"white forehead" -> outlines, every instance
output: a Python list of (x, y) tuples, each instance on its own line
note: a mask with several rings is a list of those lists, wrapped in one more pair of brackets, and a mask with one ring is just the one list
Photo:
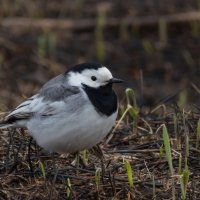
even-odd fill
[[(98, 87), (102, 85), (105, 85), (107, 81), (113, 78), (112, 74), (111, 73), (107, 68), (103, 66), (103, 67), (96, 69), (86, 69), (80, 72), (70, 72), (69, 74), (69, 78), (68, 80), (70, 85), (76, 86), (80, 86), (83, 84), (81, 83), (88, 85), (92, 87)], [(96, 81), (92, 81), (91, 78), (91, 76), (96, 76), (97, 80)]]

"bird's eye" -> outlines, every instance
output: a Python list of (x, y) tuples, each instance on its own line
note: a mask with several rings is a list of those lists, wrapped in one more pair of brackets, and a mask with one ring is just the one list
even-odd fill
[(94, 81), (96, 81), (97, 80), (96, 76), (91, 76), (91, 80)]

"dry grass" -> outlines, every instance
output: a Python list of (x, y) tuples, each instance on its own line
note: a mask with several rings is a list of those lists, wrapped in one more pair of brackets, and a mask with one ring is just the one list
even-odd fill
[[(200, 159), (199, 155), (200, 149), (196, 147), (196, 136), (197, 122), (200, 115), (192, 111), (184, 112), (176, 111), (177, 119), (177, 123), (174, 127), (174, 118), (175, 112), (171, 112), (164, 115), (155, 113), (141, 116), (138, 117), (137, 128), (133, 123), (126, 119), (121, 123), (107, 146), (102, 146), (105, 159), (100, 159), (91, 152), (88, 152), (87, 157), (88, 161), (85, 165), (81, 158), (78, 166), (74, 166), (74, 155), (54, 155), (56, 168), (54, 167), (52, 155), (39, 148), (34, 142), (30, 145), (30, 138), (24, 130), (7, 130), (1, 131), (0, 168), (0, 195), (1, 199), (67, 199), (67, 189), (71, 199), (172, 199), (172, 181), (165, 155), (162, 151), (163, 140), (162, 139), (162, 131), (159, 127), (165, 123), (169, 132), (172, 151), (172, 157), (174, 169), (175, 189), (177, 199), (181, 199), (181, 190), (179, 180), (180, 174), (178, 173), (179, 163), (179, 155), (182, 154), (182, 170), (185, 165), (185, 136), (189, 135), (189, 155), (187, 163), (189, 168), (190, 176), (187, 186), (187, 199), (200, 199), (200, 193), (198, 189), (200, 185), (199, 178), (199, 165)], [(127, 175), (124, 160), (129, 160), (133, 171), (133, 176), (134, 184), (133, 189), (129, 187)], [(100, 170), (100, 177), (98, 185), (95, 176), (97, 170)], [(153, 135), (149, 132), (149, 125), (153, 131)], [(68, 190), (68, 187), (69, 179), (71, 186)], [(41, 166), (45, 169), (42, 173)], [(32, 167), (30, 168), (30, 162)]]

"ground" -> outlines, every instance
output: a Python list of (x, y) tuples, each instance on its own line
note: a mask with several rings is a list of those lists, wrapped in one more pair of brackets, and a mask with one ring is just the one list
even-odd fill
[[(187, 187), (187, 199), (200, 199), (199, 184), (199, 158), (198, 127), (200, 99), (199, 79), (200, 73), (199, 67), (200, 35), (199, 14), (199, 1), (193, 0), (189, 1), (185, 0), (179, 1), (168, 0), (164, 3), (156, 0), (112, 1), (101, 2), (97, 1), (36, 1), (10, 0), (1, 2), (0, 11), (1, 20), (0, 25), (0, 109), (2, 116), (28, 97), (36, 93), (45, 82), (75, 64), (91, 60), (100, 62), (109, 67), (114, 75), (126, 81), (122, 86), (115, 87), (120, 99), (120, 109), (117, 126), (100, 145), (104, 154), (104, 159), (100, 158), (92, 151), (87, 152), (86, 158), (81, 154), (80, 163), (75, 165), (75, 155), (61, 155), (55, 154), (53, 160), (52, 155), (37, 146), (34, 142), (30, 143), (30, 136), (26, 130), (1, 130), (0, 145), (0, 199), (68, 199), (104, 199), (172, 199), (172, 192), (175, 188), (176, 199), (181, 199), (181, 190), (180, 179), (184, 173), (184, 169), (189, 171), (189, 180), (184, 182)], [(136, 97), (138, 114), (131, 117), (131, 112), (122, 119), (123, 113), (127, 106), (127, 101), (125, 92), (126, 88), (133, 88)], [(163, 123), (168, 129), (170, 140), (174, 172), (170, 171), (163, 140)], [(130, 162), (133, 180), (133, 186), (128, 182), (126, 166)]]
[[(187, 199), (200, 199), (200, 193), (198, 189), (200, 185), (199, 180), (199, 149), (197, 143), (196, 126), (200, 114), (189, 112), (182, 113), (179, 109), (176, 114), (178, 122), (174, 123), (175, 112), (158, 114), (154, 113), (142, 117), (138, 116), (135, 122), (121, 122), (118, 127), (101, 145), (104, 154), (104, 158), (100, 158), (92, 151), (87, 151), (86, 155), (81, 152), (79, 162), (75, 164), (75, 155), (61, 155), (55, 154), (53, 160), (52, 155), (39, 148), (34, 142), (30, 143), (30, 137), (24, 130), (17, 130), (1, 131), (1, 142), (2, 146), (0, 151), (1, 157), (0, 167), (1, 171), (0, 177), (1, 193), (1, 199), (67, 199), (67, 190), (70, 190), (69, 199), (155, 199), (172, 199), (172, 188), (175, 188), (176, 199), (180, 199), (181, 193), (180, 178), (184, 169), (188, 167), (189, 171), (189, 180), (187, 184)], [(161, 153), (163, 148), (162, 127), (164, 122), (167, 126), (171, 140), (172, 156), (172, 161), (174, 169), (173, 177), (170, 172), (168, 163), (166, 159), (165, 152)], [(133, 180), (133, 186), (131, 187), (127, 177), (126, 162), (130, 162)], [(186, 136), (189, 136), (189, 154), (186, 153)], [(180, 155), (182, 158), (181, 164), (179, 163)], [(173, 178), (175, 183), (172, 185)]]

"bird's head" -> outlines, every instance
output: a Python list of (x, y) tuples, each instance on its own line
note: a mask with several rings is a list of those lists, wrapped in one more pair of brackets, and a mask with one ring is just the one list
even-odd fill
[(82, 63), (84, 64), (80, 64), (76, 65), (68, 70), (66, 73), (68, 76), (68, 81), (70, 85), (80, 87), (87, 86), (93, 88), (99, 88), (108, 85), (108, 84), (111, 85), (114, 83), (119, 83), (124, 82), (120, 79), (114, 78), (109, 70), (104, 66), (100, 64), (96, 63)]

